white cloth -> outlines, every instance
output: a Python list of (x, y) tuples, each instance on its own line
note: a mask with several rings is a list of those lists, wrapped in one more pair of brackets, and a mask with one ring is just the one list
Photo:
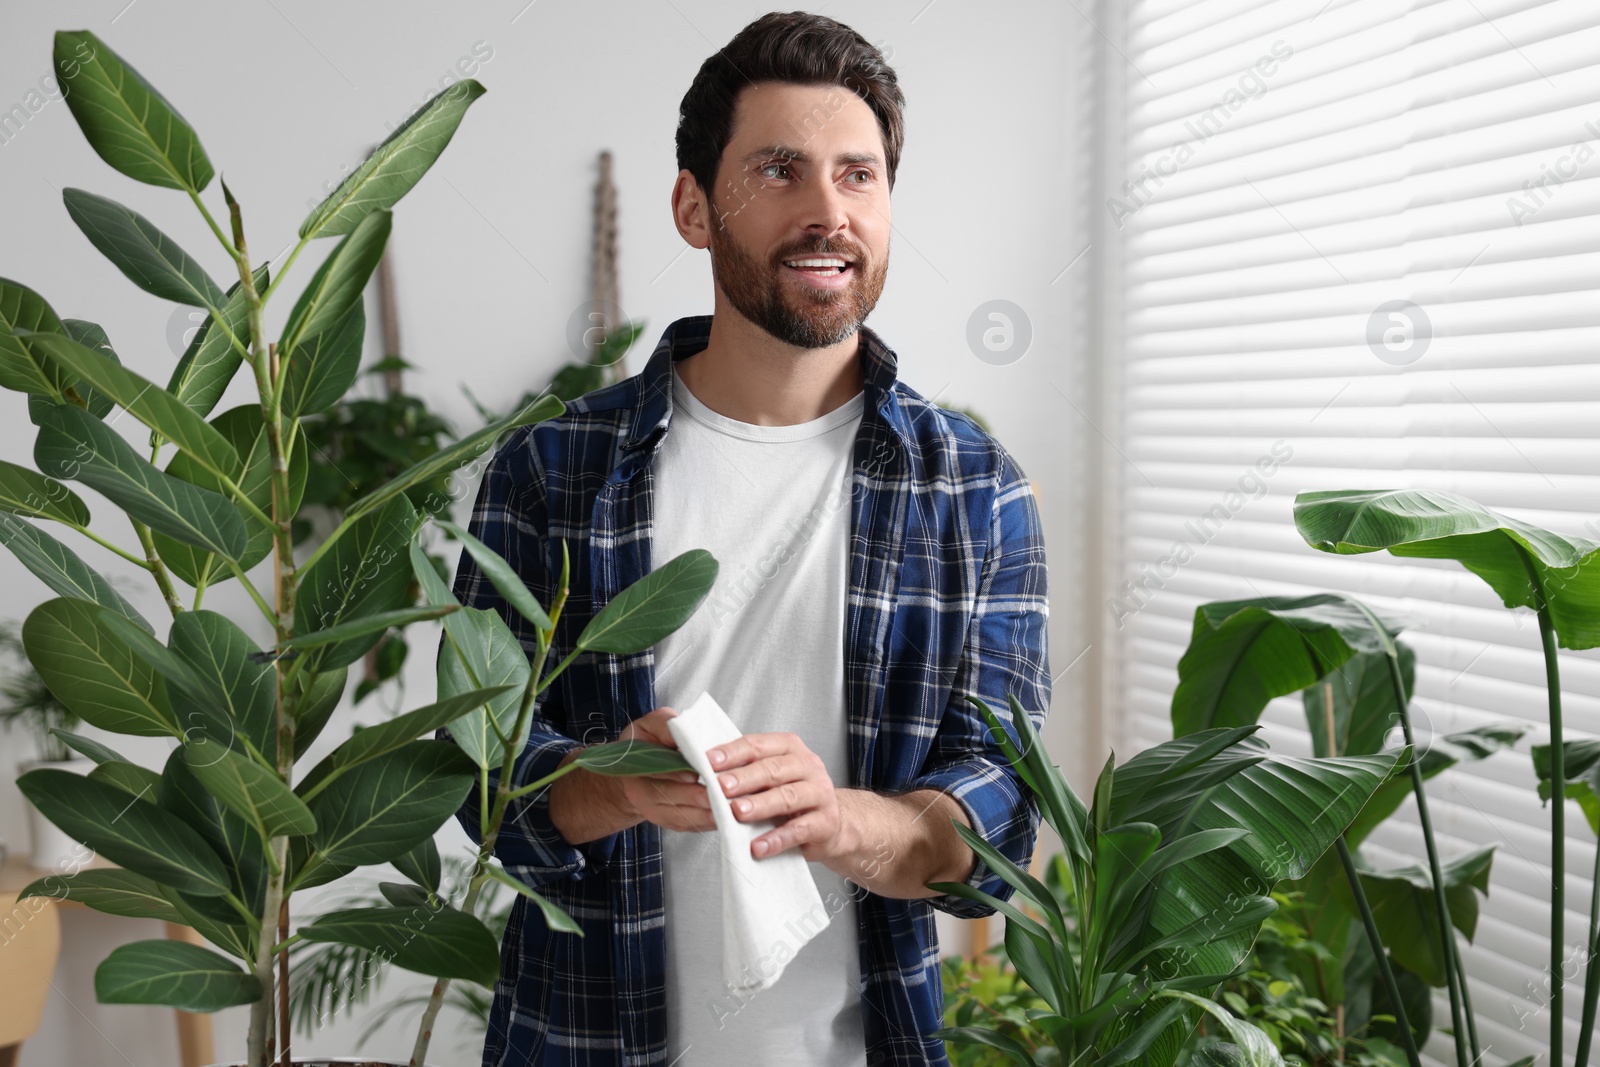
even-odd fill
[[(723, 416), (697, 399), (673, 372), (670, 424), (651, 469), (654, 485), (650, 550), (656, 568), (690, 548), (706, 548), (720, 561), (717, 579), (698, 612), (654, 648), (655, 703), (684, 711), (703, 693), (710, 693), (740, 734), (793, 731), (821, 758), (835, 786), (851, 784), (844, 662), (853, 451), (866, 401), (861, 393), (816, 419), (790, 426), (754, 425)], [(812, 1067), (865, 1067), (858, 903), (866, 893), (823, 864), (793, 855), (808, 870), (824, 903), (797, 922), (780, 923), (789, 935), (730, 983), (723, 980), (740, 936), (732, 932), (723, 898), (739, 899), (726, 880), (747, 873), (722, 862), (723, 854), (748, 855), (748, 835), (730, 849), (721, 830), (699, 833), (664, 830), (662, 834), (668, 1061), (680, 1067)], [(756, 869), (784, 858), (782, 854), (752, 860)]]
[(805, 920), (824, 905), (804, 855), (793, 849), (757, 860), (750, 851), (754, 838), (779, 826), (773, 819), (742, 823), (736, 818), (705, 752), (743, 735), (709, 693), (702, 693), (698, 700), (667, 722), (681, 754), (695, 767), (705, 782), (722, 851), (723, 973), (725, 983), (734, 990), (750, 993), (771, 987), (783, 973), (788, 959), (779, 960), (774, 967), (763, 967), (763, 961), (777, 959), (776, 947), (787, 941), (795, 953), (822, 928), (813, 929)]

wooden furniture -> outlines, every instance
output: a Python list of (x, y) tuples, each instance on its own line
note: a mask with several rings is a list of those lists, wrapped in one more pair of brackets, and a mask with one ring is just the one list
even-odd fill
[[(16, 1067), (20, 1043), (37, 1031), (49, 994), (60, 945), (60, 921), (71, 922), (72, 913), (83, 910), (83, 905), (49, 898), (32, 898), (18, 902), (18, 894), (31, 882), (56, 872), (31, 867), (24, 858), (8, 858), (0, 872), (0, 967), (0, 1067)], [(210, 1015), (175, 1011), (182, 1067), (202, 1067), (215, 1061)], [(199, 944), (204, 942), (194, 930), (177, 924), (165, 923), (165, 937)], [(86, 865), (91, 868), (115, 866), (98, 859)]]

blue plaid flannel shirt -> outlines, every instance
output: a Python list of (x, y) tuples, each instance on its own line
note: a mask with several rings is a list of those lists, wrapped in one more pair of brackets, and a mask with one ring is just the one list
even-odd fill
[[(859, 351), (865, 375), (866, 410), (856, 444), (844, 656), (851, 770), (847, 786), (894, 794), (929, 788), (946, 791), (962, 805), (976, 833), (1024, 869), (1034, 852), (1040, 811), (965, 696), (978, 695), (997, 711), (1015, 740), (1006, 697), (1013, 693), (1039, 729), (1052, 694), (1046, 640), (1047, 574), (1040, 518), (1029, 480), (1004, 448), (969, 418), (937, 407), (896, 378), (897, 356), (864, 326)], [(494, 850), (506, 869), (573, 917), (586, 936), (551, 932), (529, 900), (518, 896), (504, 936), (483, 1066), (639, 1067), (666, 1064), (661, 827), (646, 822), (580, 846), (567, 843), (549, 821), (547, 788), (514, 803)], [(560, 662), (593, 612), (660, 563), (651, 559), (652, 459), (671, 420), (669, 363), (706, 348), (712, 318), (683, 317), (668, 328), (641, 373), (572, 401), (563, 415), (515, 432), (486, 469), (471, 521), (471, 531), (508, 560), (544, 605), (560, 575), (562, 538), (571, 554), (569, 598), (558, 622), (548, 663)], [(934, 909), (969, 919), (995, 910), (954, 896), (894, 899), (857, 892), (865, 1040), (871, 1066), (947, 1065), (944, 1043), (928, 1035), (942, 1024), (943, 999)], [(627, 723), (655, 708), (652, 650), (633, 655), (584, 654), (545, 692), (514, 774), (519, 783), (547, 775), (573, 748), (615, 740)], [(453, 588), (464, 606), (499, 610), (531, 655), (536, 646), (531, 630), (463, 553)], [(967, 883), (1004, 901), (1013, 891), (979, 859)], [(475, 789), (456, 816), (475, 841), (482, 841)]]

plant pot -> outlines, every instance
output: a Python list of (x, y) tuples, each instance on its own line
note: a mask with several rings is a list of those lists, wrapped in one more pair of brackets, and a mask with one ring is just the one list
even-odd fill
[[(63, 872), (78, 869), (92, 856), (92, 851), (72, 838), (43, 816), (29, 803), (28, 812), (31, 847), (30, 864), (35, 868)], [(93, 760), (79, 758), (65, 761), (27, 761), (18, 765), (19, 776), (32, 770), (48, 768), (84, 775), (97, 766)]]

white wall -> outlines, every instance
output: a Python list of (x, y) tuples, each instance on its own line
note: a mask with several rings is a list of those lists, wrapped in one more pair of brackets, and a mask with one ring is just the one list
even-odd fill
[[(27, 95), (49, 71), (53, 30), (89, 28), (138, 69), (187, 117), (241, 204), (255, 260), (284, 255), (308, 206), (435, 89), (459, 58), (493, 49), (475, 75), (490, 91), (474, 105), (440, 163), (398, 207), (393, 239), (405, 356), (421, 368), (407, 383), (463, 428), (476, 420), (459, 387), (501, 406), (563, 363), (568, 315), (587, 299), (595, 155), (611, 149), (618, 186), (622, 307), (648, 326), (627, 365), (635, 372), (671, 319), (712, 310), (707, 253), (684, 247), (668, 215), (677, 104), (702, 60), (768, 6), (732, 0), (638, 0), (600, 5), (516, 0), (478, 5), (277, 2), (243, 7), (165, 0), (92, 3), (11, 6), (0, 21), (0, 108), (40, 103)], [(888, 52), (907, 96), (907, 142), (894, 197), (893, 271), (870, 324), (900, 353), (902, 376), (926, 396), (979, 411), (1039, 486), (1053, 582), (1051, 663), (1059, 678), (1046, 741), (1077, 782), (1100, 750), (1086, 678), (1098, 655), (1084, 635), (1081, 584), (1091, 569), (1083, 493), (1097, 418), (1084, 368), (1085, 300), (1094, 257), (1085, 251), (1092, 30), (1071, 7), (1042, 0), (978, 6), (958, 0), (888, 0), (817, 11), (841, 18)], [(128, 365), (163, 382), (176, 356), (167, 338), (175, 307), (141, 293), (95, 252), (68, 218), (58, 190), (77, 185), (141, 210), (229, 284), (228, 264), (185, 196), (126, 180), (93, 154), (61, 99), (48, 99), (0, 150), (0, 274), (38, 289), (62, 315), (99, 321)], [(70, 916), (53, 1002), (24, 1063), (176, 1063), (169, 1012), (94, 1003), (92, 968), (115, 942), (154, 936), (148, 923), (80, 913)], [(1032, 324), (1032, 348), (1010, 366), (981, 362), (966, 344), (968, 316), (993, 298), (1019, 304)], [(27, 849), (24, 813), (8, 767), (29, 753), (24, 738), (5, 737), (0, 833), (18, 852)], [(1, 618), (20, 620), (48, 592), (7, 554), (0, 558)], [(0, 457), (29, 464), (33, 439), (22, 396), (0, 395)], [(87, 545), (82, 554), (117, 579), (153, 620), (163, 611), (132, 570)], [(418, 629), (407, 704), (431, 698), (429, 639)], [(352, 1054), (357, 1024), (335, 1024), (298, 1050)], [(217, 1016), (219, 1056), (243, 1050), (242, 1009)], [(254, 621), (236, 589), (209, 592), (206, 605)], [(132, 540), (111, 508), (85, 491), (108, 537)], [(477, 1063), (474, 1050), (435, 1040), (438, 1064)], [(396, 1027), (360, 1052), (402, 1054), (410, 1042)], [(156, 766), (168, 745), (118, 741), (127, 753)], [(296, 292), (332, 242), (322, 242), (294, 264)], [(281, 326), (293, 299), (269, 306), (269, 332)], [(327, 737), (344, 737), (356, 715), (343, 711)], [(947, 948), (966, 947), (953, 922), (943, 925)], [(203, 195), (216, 216), (225, 211), (216, 183)], [(248, 399), (242, 378), (218, 411)], [(360, 717), (382, 714), (369, 700)]]

